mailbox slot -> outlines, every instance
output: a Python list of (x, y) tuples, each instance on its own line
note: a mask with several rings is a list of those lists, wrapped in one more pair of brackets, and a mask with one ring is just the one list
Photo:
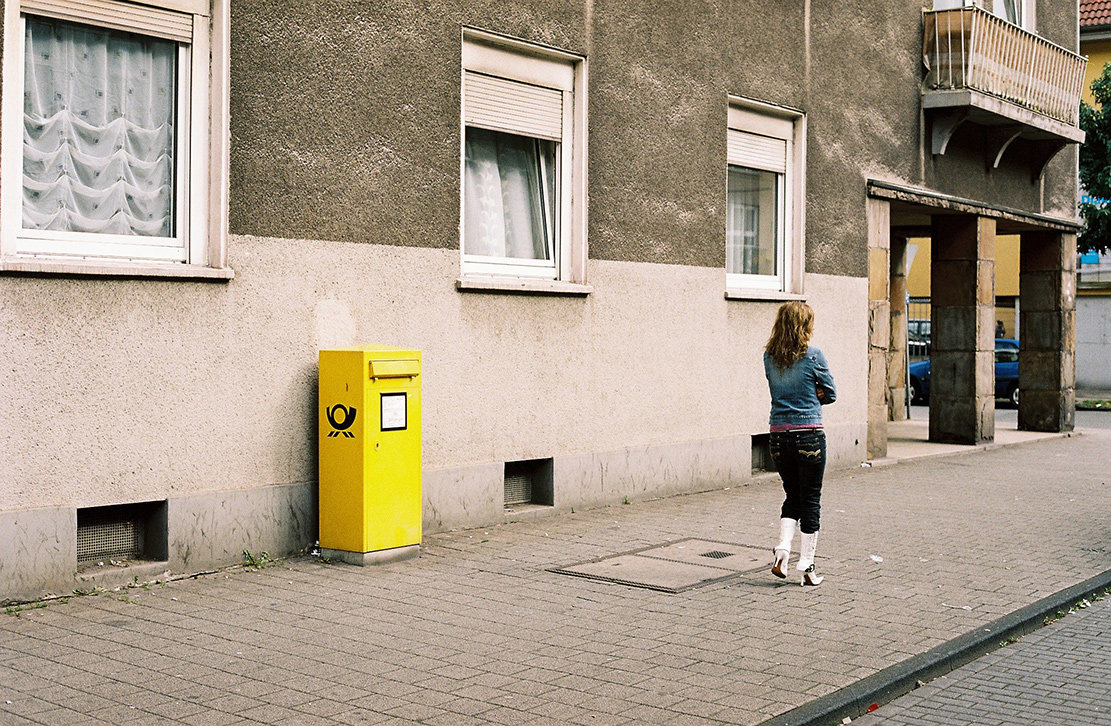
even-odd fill
[(398, 378), (406, 377), (411, 378), (418, 376), (420, 372), (420, 362), (416, 360), (371, 360), (369, 364), (369, 379)]

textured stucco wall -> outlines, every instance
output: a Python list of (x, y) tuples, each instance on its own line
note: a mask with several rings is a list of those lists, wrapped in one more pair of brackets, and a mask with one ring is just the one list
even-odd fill
[[(833, 12), (823, 3), (598, 0), (594, 2), (401, 2), (377, 3), (257, 0), (233, 3), (232, 64), (232, 231), (245, 234), (447, 248), (458, 248), (460, 28), (465, 24), (584, 54), (589, 61), (589, 245), (593, 259), (644, 261), (718, 267), (724, 265), (725, 95), (731, 93), (803, 109), (808, 117), (807, 270), (827, 274), (866, 275), (864, 215), (865, 179), (877, 177), (1007, 207), (1074, 217), (1075, 148), (1061, 153), (1040, 184), (1031, 183), (1020, 148), (1004, 159), (1003, 167), (986, 174), (981, 137), (976, 133), (958, 133), (947, 154), (934, 160), (926, 150), (928, 126), (921, 117), (922, 43), (921, 2), (874, 0), (842, 4)], [(1052, 40), (1075, 48), (1076, 4), (1039, 3), (1038, 27)]]
[[(0, 419), (8, 424), (0, 431), (0, 511), (47, 506), (86, 506), (315, 480), (316, 351), (322, 347), (370, 343), (417, 347), (424, 351), (424, 466), (431, 468), (551, 456), (755, 433), (766, 427), (767, 395), (759, 357), (777, 305), (724, 300), (724, 273), (714, 268), (592, 261), (593, 294), (585, 299), (460, 293), (453, 287), (459, 260), (452, 250), (237, 237), (231, 240), (236, 279), (227, 284), (24, 277), (0, 279), (0, 325), (10, 342), (0, 349)], [(819, 316), (815, 342), (826, 350), (845, 392), (829, 413), (831, 424), (862, 421), (866, 291), (861, 279), (811, 275), (805, 283)]]

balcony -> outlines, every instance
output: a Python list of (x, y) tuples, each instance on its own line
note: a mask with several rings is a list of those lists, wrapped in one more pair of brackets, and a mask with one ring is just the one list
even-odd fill
[(1078, 128), (1079, 103), (1087, 59), (974, 6), (945, 10), (924, 11), (923, 59), (927, 70), (922, 98), (923, 109), (931, 121), (932, 154), (943, 155), (957, 130), (977, 126), (983, 135), (987, 169), (997, 168), (1007, 149), (1023, 147), (1022, 157), (1029, 161), (1033, 180), (1039, 178), (1049, 160), (1068, 144), (1084, 142), (1084, 132)]

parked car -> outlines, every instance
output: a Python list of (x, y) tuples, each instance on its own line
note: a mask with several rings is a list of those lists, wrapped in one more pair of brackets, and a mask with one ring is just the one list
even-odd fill
[(931, 319), (908, 319), (907, 328), (908, 339), (912, 341), (917, 341), (929, 344), (931, 335)]
[[(1006, 400), (1012, 405), (1017, 407), (1019, 400), (1018, 375), (1018, 365), (1019, 343), (1016, 339), (998, 338), (995, 342), (995, 398)], [(930, 359), (912, 363), (909, 367), (909, 391), (912, 402), (928, 404), (930, 391)]]

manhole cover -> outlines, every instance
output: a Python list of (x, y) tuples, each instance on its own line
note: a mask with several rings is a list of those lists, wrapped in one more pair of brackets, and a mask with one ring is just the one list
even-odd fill
[(563, 567), (553, 568), (552, 572), (674, 593), (712, 583), (769, 566), (769, 557), (763, 548), (691, 538), (679, 541)]

